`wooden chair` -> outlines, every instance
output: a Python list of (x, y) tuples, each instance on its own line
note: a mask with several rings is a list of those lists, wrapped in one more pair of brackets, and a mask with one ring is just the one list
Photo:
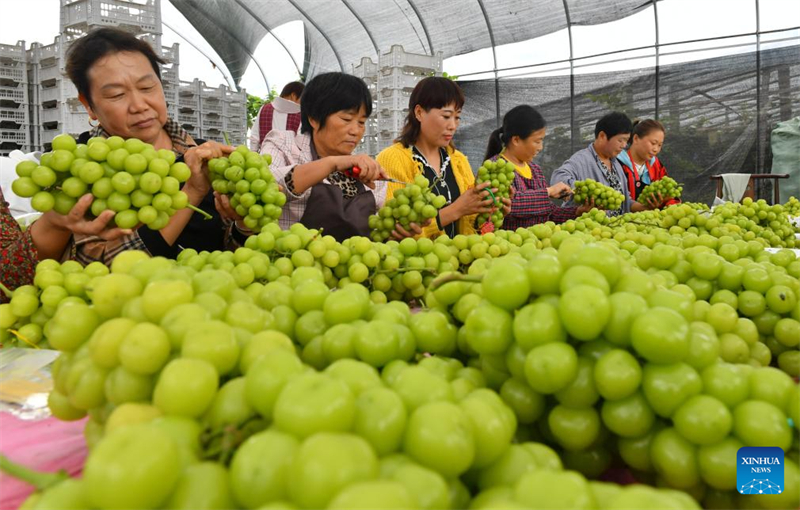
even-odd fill
[[(779, 179), (789, 179), (789, 174), (751, 174), (749, 182), (742, 199), (747, 198), (755, 199), (755, 187), (758, 182), (768, 179), (773, 179), (773, 204), (777, 204), (780, 203)], [(716, 181), (716, 196), (720, 198), (722, 197), (723, 182), (722, 175), (713, 175), (709, 178)]]

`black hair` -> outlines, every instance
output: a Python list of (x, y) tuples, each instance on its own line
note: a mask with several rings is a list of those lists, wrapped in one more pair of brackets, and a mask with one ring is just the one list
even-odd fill
[(515, 135), (522, 139), (526, 139), (534, 132), (538, 131), (546, 127), (546, 122), (543, 116), (534, 108), (528, 105), (518, 105), (507, 112), (503, 118), (503, 122), (502, 126), (491, 133), (488, 143), (484, 160), (487, 160), (501, 152), (504, 146), (508, 144)]
[(303, 83), (296, 81), (294, 82), (286, 83), (280, 94), (280, 97), (285, 98), (294, 95), (299, 98), (300, 98), (305, 87)]
[(660, 122), (656, 120), (652, 119), (648, 119), (641, 121), (637, 119), (633, 122), (632, 131), (633, 135), (637, 136), (640, 138), (647, 136), (651, 131), (655, 130), (659, 130), (665, 133), (665, 129), (664, 125)]
[(85, 97), (90, 106), (93, 105), (90, 90), (90, 85), (88, 75), (90, 69), (96, 62), (107, 55), (122, 52), (137, 52), (143, 54), (149, 61), (157, 78), (161, 80), (159, 64), (165, 64), (164, 60), (157, 55), (149, 43), (136, 37), (130, 33), (116, 28), (105, 27), (94, 30), (74, 42), (69, 49), (65, 68), (68, 76), (75, 86), (79, 93)]
[(457, 111), (464, 106), (465, 98), (463, 92), (456, 82), (448, 78), (440, 77), (427, 77), (417, 83), (410, 96), (408, 113), (401, 134), (395, 141), (408, 147), (416, 143), (421, 131), (421, 125), (415, 114), (415, 109), (418, 104), (427, 112), (434, 108), (442, 108), (454, 103)]
[(595, 139), (599, 136), (600, 132), (604, 132), (609, 140), (610, 139), (619, 134), (630, 134), (633, 128), (632, 123), (628, 116), (621, 112), (613, 112), (604, 116), (596, 123), (595, 130)]
[(354, 76), (339, 72), (331, 72), (315, 76), (304, 88), (300, 101), (301, 111), (302, 133), (312, 133), (311, 118), (319, 123), (319, 129), (323, 128), (329, 116), (340, 111), (357, 110), (364, 106), (368, 118), (372, 112), (372, 98), (369, 90), (363, 80)]

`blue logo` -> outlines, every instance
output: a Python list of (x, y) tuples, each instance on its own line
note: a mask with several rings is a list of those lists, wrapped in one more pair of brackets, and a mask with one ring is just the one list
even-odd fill
[(737, 453), (737, 491), (742, 494), (780, 494), (784, 488), (784, 451), (778, 447), (741, 447)]

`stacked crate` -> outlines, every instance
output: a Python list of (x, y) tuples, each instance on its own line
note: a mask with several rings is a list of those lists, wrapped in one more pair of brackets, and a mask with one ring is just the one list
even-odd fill
[(53, 137), (65, 132), (76, 136), (90, 129), (88, 115), (79, 100), (77, 91), (65, 73), (67, 51), (75, 40), (97, 27), (112, 26), (125, 30), (150, 43), (166, 63), (160, 68), (168, 115), (182, 124), (193, 137), (223, 141), (222, 131), (230, 132), (232, 143), (243, 143), (246, 136), (246, 93), (233, 91), (224, 86), (213, 89), (198, 80), (181, 83), (179, 79), (179, 44), (162, 48), (160, 0), (61, 0), (60, 35), (48, 46), (34, 41), (27, 49), (24, 40), (12, 45), (0, 44), (0, 156), (17, 149), (27, 152), (49, 150)]
[(15, 45), (0, 45), (0, 156), (6, 156), (16, 148), (29, 153), (33, 150), (33, 143), (30, 127), (31, 123), (29, 107), (30, 102), (29, 77), (27, 61), (28, 57), (24, 41), (20, 41)]
[(238, 91), (232, 91), (226, 87), (224, 88), (223, 115), (223, 129), (228, 133), (231, 144), (235, 145), (246, 144), (247, 140), (247, 95), (244, 90)]
[(377, 140), (378, 134), (377, 105), (378, 91), (377, 87), (378, 71), (378, 65), (369, 58), (364, 56), (359, 64), (353, 66), (353, 75), (363, 80), (366, 84), (370, 92), (373, 101), (372, 110), (372, 114), (368, 119), (365, 128), (365, 132), (362, 140), (354, 152), (360, 154), (366, 154), (372, 157), (376, 156), (378, 152)]
[(237, 145), (245, 143), (247, 129), (246, 118), (246, 91), (231, 91), (227, 86), (221, 85), (215, 88), (209, 87), (201, 80), (196, 79), (191, 82), (181, 82), (178, 91), (178, 121), (192, 137), (225, 143), (224, 133), (227, 133), (231, 144)]
[(391, 145), (401, 132), (408, 112), (408, 103), (412, 90), (420, 80), (428, 76), (441, 75), (443, 62), (442, 54), (438, 53), (434, 56), (408, 53), (399, 45), (393, 45), (388, 53), (380, 55), (377, 82), (377, 119), (378, 125), (377, 152)]

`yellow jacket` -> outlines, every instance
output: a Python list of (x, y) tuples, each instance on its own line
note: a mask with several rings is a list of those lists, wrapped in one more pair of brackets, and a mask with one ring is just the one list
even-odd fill
[[(405, 147), (398, 142), (378, 153), (376, 160), (386, 171), (389, 177), (406, 182), (413, 182), (416, 175), (423, 174), (422, 165), (412, 158), (412, 149)], [(448, 145), (447, 151), (450, 156), (450, 170), (454, 172), (455, 178), (461, 194), (465, 193), (468, 189), (474, 186), (475, 178), (466, 156)], [(457, 231), (461, 234), (468, 235), (476, 233), (475, 226), (476, 215), (468, 215), (457, 220)], [(422, 237), (435, 238), (445, 233), (438, 228), (435, 218), (428, 227), (423, 228)], [(392, 198), (395, 191), (404, 185), (389, 182), (387, 186), (386, 202)]]

